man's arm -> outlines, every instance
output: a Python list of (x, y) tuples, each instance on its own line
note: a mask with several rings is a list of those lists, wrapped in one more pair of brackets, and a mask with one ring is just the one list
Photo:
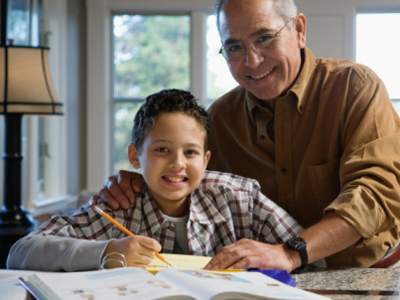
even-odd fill
[(95, 205), (102, 201), (115, 210), (119, 208), (120, 206), (125, 209), (128, 209), (130, 205), (134, 203), (135, 199), (134, 192), (140, 192), (144, 185), (143, 176), (135, 172), (120, 170), (117, 174), (110, 176), (105, 184), (99, 192), (99, 195), (94, 195), (90, 200), (90, 205)]
[[(297, 251), (289, 249), (285, 244), (276, 245), (272, 245), (246, 239), (243, 239), (221, 249), (221, 251), (207, 264), (206, 269), (224, 269), (228, 268), (239, 269), (259, 268), (262, 269), (278, 269), (291, 271), (301, 266), (301, 261), (300, 256)], [(307, 250), (310, 263), (326, 257), (330, 255), (338, 252), (356, 243), (362, 236), (355, 230), (353, 226), (333, 212), (330, 212), (318, 223), (304, 231), (300, 235), (307, 243)]]
[[(307, 247), (309, 259), (309, 262), (314, 262), (322, 258), (324, 258), (341, 251), (357, 243), (362, 237), (352, 225), (342, 218), (333, 212), (330, 212), (324, 216), (321, 221), (304, 231), (301, 235), (307, 242)], [(295, 267), (296, 268), (301, 265), (299, 260)], [(299, 255), (297, 255), (298, 259)]]

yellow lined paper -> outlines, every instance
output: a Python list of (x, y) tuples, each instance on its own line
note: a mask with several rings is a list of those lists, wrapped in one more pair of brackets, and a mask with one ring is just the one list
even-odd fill
[[(189, 255), (174, 254), (162, 253), (163, 257), (175, 267), (180, 267), (195, 268), (200, 269), (204, 268), (209, 261), (210, 261), (212, 257)], [(154, 273), (158, 272), (160, 270), (169, 267), (164, 263), (159, 258), (155, 257), (148, 267), (147, 271)]]

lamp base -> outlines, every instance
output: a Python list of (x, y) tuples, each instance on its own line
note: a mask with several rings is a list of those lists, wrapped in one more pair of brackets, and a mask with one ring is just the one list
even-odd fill
[(3, 211), (0, 212), (0, 228), (28, 228), (33, 227), (34, 223), (34, 222), (31, 216), (25, 211), (21, 208), (13, 210), (4, 210), (4, 208), (3, 207)]

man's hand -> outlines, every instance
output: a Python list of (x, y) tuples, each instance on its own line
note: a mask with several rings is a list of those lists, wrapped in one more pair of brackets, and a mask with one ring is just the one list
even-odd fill
[[(242, 239), (221, 249), (217, 254), (205, 267), (207, 269), (246, 269), (250, 268), (287, 270), (289, 273), (296, 268), (301, 266), (301, 259), (298, 252), (288, 248), (287, 244), (275, 245), (271, 245), (256, 241), (246, 239)], [(321, 221), (302, 232), (300, 236), (307, 242), (308, 261), (311, 263), (343, 250), (359, 241), (362, 237), (353, 226), (334, 212), (329, 212), (323, 217)]]
[(134, 192), (140, 192), (144, 185), (143, 176), (137, 173), (121, 170), (115, 175), (110, 176), (105, 184), (99, 192), (99, 195), (95, 195), (91, 197), (90, 202), (91, 205), (95, 205), (103, 201), (110, 207), (115, 210), (119, 208), (120, 206), (125, 209), (129, 208), (130, 204), (133, 204), (135, 200)]
[(297, 251), (291, 250), (284, 244), (278, 245), (272, 245), (248, 239), (242, 239), (234, 243), (224, 247), (219, 251), (205, 267), (205, 269), (215, 270), (222, 269), (248, 269), (252, 268), (286, 270), (290, 272), (294, 269), (300, 266), (301, 262), (300, 257)]
[(110, 241), (107, 246), (103, 254), (102, 260), (107, 254), (115, 252), (120, 253), (124, 255), (128, 266), (139, 267), (145, 269), (151, 262), (154, 258), (156, 253), (157, 252), (161, 251), (162, 247), (159, 242), (152, 238), (143, 236), (136, 235), (134, 236), (130, 236), (123, 238)]

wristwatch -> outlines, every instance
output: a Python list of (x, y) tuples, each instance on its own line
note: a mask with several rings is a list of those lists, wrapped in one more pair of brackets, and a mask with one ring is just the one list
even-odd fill
[(301, 259), (301, 266), (297, 269), (301, 270), (303, 269), (307, 266), (308, 262), (308, 256), (306, 246), (307, 246), (306, 241), (302, 238), (298, 236), (288, 240), (286, 243), (288, 245), (289, 249), (292, 249), (298, 251), (300, 255)]

